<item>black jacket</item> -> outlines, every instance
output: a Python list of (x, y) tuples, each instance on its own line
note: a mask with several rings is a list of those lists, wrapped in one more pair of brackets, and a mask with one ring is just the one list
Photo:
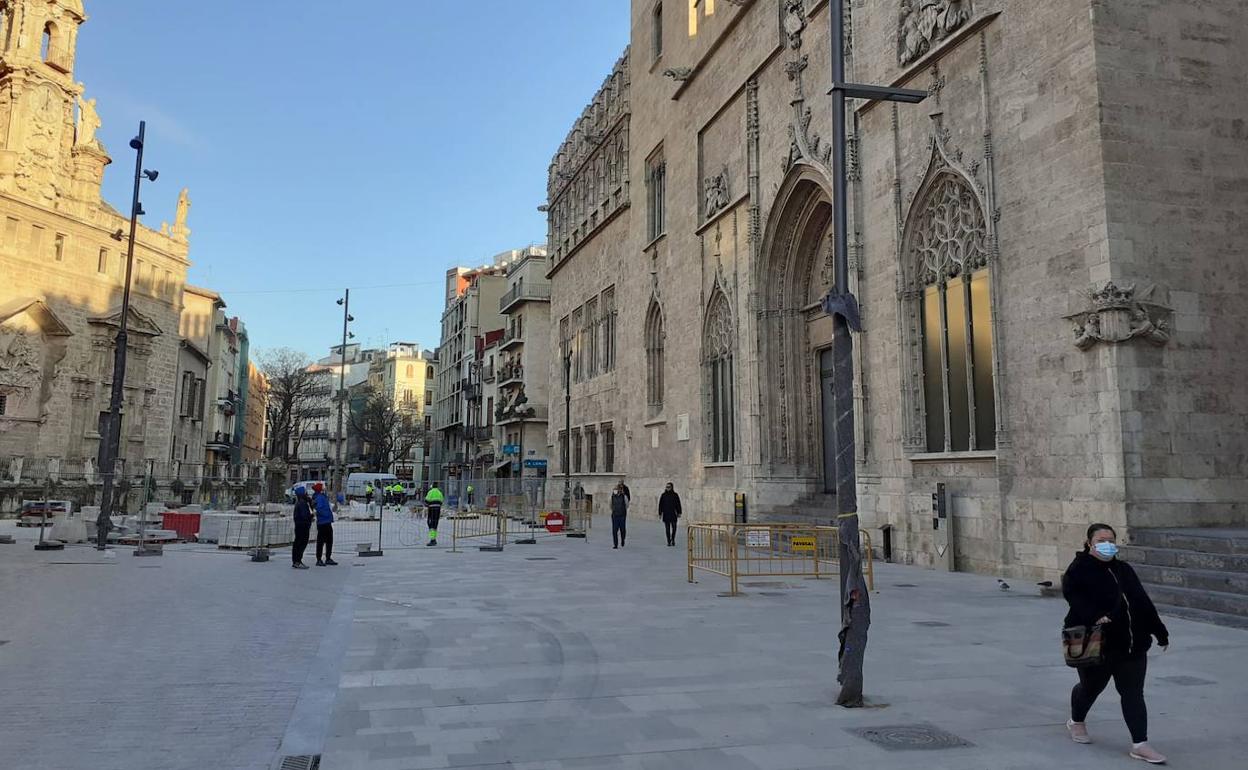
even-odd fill
[(294, 521), (297, 523), (311, 523), (313, 516), (309, 499), (305, 496), (297, 496), (294, 508)]
[(1131, 658), (1143, 655), (1151, 646), (1153, 636), (1164, 646), (1169, 644), (1168, 632), (1131, 565), (1116, 559), (1104, 562), (1087, 553), (1080, 552), (1074, 559), (1062, 577), (1063, 594), (1070, 607), (1065, 619), (1065, 627), (1094, 625), (1101, 617), (1109, 617), (1111, 622), (1104, 627), (1106, 652)]
[(665, 490), (659, 498), (659, 514), (664, 521), (676, 521), (682, 513), (681, 502), (678, 494), (674, 491), (667, 491)]

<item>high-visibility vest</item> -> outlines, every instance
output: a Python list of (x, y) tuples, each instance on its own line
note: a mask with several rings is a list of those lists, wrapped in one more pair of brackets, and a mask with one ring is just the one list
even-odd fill
[(442, 503), (444, 499), (443, 493), (437, 488), (431, 488), (424, 500), (428, 503)]

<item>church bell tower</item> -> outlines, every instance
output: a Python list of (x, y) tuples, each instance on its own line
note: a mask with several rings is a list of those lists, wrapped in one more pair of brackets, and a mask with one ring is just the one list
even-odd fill
[(61, 208), (67, 200), (82, 197), (84, 183), (92, 177), (101, 177), (108, 158), (93, 137), (98, 124), (93, 103), (82, 109), (76, 126), (75, 109), (83, 88), (73, 81), (78, 30), (86, 18), (81, 0), (0, 0), (0, 189), (51, 208)]

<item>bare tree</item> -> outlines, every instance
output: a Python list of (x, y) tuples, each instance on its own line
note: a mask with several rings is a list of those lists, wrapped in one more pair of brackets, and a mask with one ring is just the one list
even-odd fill
[(395, 461), (409, 457), (414, 448), (423, 444), (425, 437), (423, 421), (413, 405), (399, 401), (388, 394), (366, 385), (362, 407), (358, 410), (352, 409), (349, 413), (349, 427), (360, 439), (364, 448), (363, 455), (366, 465), (375, 472), (387, 472)]
[(260, 367), (268, 379), (269, 385), (268, 407), (266, 415), (268, 442), (266, 457), (272, 461), (286, 462), (297, 456), (299, 440), (307, 422), (312, 416), (322, 398), (323, 384), (311, 368), (312, 361), (306, 354), (289, 348), (277, 348), (264, 351), (258, 358)]

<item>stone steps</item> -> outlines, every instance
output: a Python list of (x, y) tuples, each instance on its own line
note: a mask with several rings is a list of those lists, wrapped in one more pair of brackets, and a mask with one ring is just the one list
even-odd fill
[(1236, 627), (1248, 627), (1248, 529), (1140, 529), (1131, 531), (1131, 544), (1121, 548), (1122, 557), (1131, 563), (1160, 611), (1190, 619)]

